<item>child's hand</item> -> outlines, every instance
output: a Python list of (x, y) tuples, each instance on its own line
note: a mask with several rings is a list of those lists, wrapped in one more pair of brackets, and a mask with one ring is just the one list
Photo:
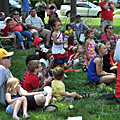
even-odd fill
[(51, 82), (52, 78), (53, 77), (50, 77), (46, 80), (46, 84), (49, 84)]
[(42, 94), (45, 96), (49, 95), (48, 94), (47, 92), (43, 91), (42, 90)]
[(43, 69), (43, 75), (44, 77), (46, 73), (46, 69)]
[(50, 63), (51, 65), (53, 63), (54, 59), (55, 58), (51, 58)]
[(117, 70), (118, 66), (114, 66), (109, 69), (111, 70)]
[(64, 41), (64, 44), (67, 44), (68, 42), (68, 40)]

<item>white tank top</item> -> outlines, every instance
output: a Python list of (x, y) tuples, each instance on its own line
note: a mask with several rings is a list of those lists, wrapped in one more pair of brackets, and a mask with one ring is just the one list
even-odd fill
[[(59, 45), (54, 44), (54, 40), (53, 42), (52, 50), (52, 54), (58, 54), (59, 53), (64, 54), (65, 52), (64, 47), (63, 49), (63, 44), (59, 44)], [(53, 32), (57, 34), (57, 41), (61, 41), (62, 42), (63, 41), (62, 34), (59, 30), (58, 32), (59, 33)]]

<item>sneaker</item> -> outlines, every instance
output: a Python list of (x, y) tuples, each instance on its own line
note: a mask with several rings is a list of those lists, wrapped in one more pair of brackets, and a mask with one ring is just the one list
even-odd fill
[(48, 112), (50, 112), (58, 110), (58, 107), (55, 105), (49, 104), (49, 105), (44, 107), (44, 110)]

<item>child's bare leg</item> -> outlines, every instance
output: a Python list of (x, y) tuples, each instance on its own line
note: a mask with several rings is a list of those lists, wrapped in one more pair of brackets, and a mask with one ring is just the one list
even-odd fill
[(22, 103), (19, 99), (17, 100), (13, 103), (11, 107), (13, 110), (13, 117), (18, 117), (17, 114), (20, 109)]
[(103, 76), (101, 81), (99, 82), (102, 83), (111, 83), (115, 81), (116, 77), (116, 75), (114, 74), (109, 75)]
[(22, 105), (23, 110), (23, 114), (26, 114), (27, 112), (27, 100), (25, 96), (23, 96), (19, 99), (23, 102), (23, 107)]
[(71, 65), (72, 67), (72, 62), (69, 62), (65, 67), (64, 65), (64, 69), (68, 69)]
[(60, 67), (62, 67), (64, 71), (64, 65), (65, 64), (60, 64)]
[(52, 91), (51, 87), (47, 86), (45, 88), (44, 86), (44, 91), (48, 93), (47, 97), (46, 95), (46, 99), (45, 106), (47, 106), (49, 104), (52, 97)]
[(24, 51), (25, 49), (24, 44), (22, 42), (21, 46)]
[(74, 97), (82, 99), (80, 98), (84, 98), (89, 97), (89, 94), (85, 94), (81, 96), (82, 95), (78, 95), (76, 92), (72, 92), (73, 95), (74, 93)]
[(23, 118), (29, 118), (31, 116), (27, 114), (27, 100), (25, 96), (23, 96), (19, 99), (22, 101), (23, 105), (22, 104), (23, 110)]
[(75, 92), (71, 92), (74, 93), (76, 98), (83, 98), (83, 97), (79, 95)]

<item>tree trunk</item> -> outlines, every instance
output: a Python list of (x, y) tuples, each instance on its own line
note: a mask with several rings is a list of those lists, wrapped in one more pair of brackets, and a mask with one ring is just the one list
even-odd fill
[(5, 15), (8, 16), (9, 14), (9, 0), (0, 0), (0, 12), (5, 12)]
[(70, 18), (70, 22), (74, 22), (75, 21), (76, 11), (76, 0), (71, 0), (71, 11)]

